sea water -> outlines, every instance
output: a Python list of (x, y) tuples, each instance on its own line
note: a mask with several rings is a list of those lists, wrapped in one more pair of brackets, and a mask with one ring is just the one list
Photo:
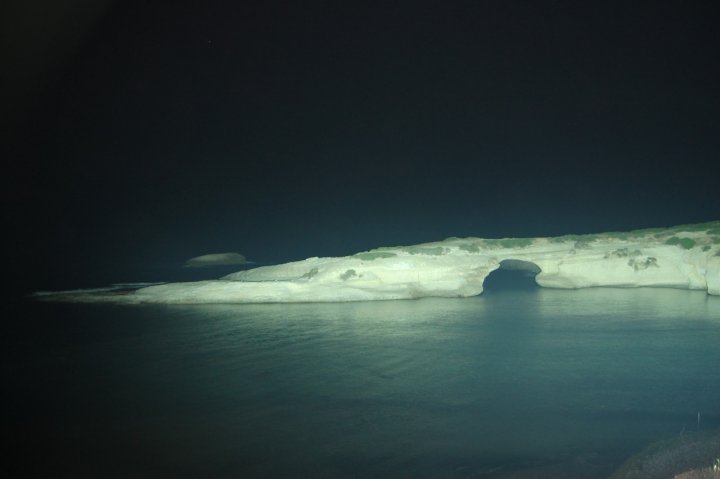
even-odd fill
[(129, 306), (28, 303), (17, 316), (22, 325), (4, 335), (3, 366), (5, 430), (13, 445), (7, 466), (13, 476), (41, 472), (56, 477), (355, 477), (472, 478), (541, 477), (606, 477), (626, 458), (653, 441), (720, 427), (720, 299), (701, 292), (666, 289), (596, 289), (580, 290), (490, 290), (475, 298), (320, 304)]

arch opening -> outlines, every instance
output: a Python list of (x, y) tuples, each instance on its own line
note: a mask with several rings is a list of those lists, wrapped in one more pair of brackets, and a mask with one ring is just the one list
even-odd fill
[(485, 279), (483, 283), (483, 288), (485, 291), (508, 290), (535, 290), (539, 287), (535, 280), (536, 275), (541, 272), (541, 268), (535, 263), (528, 261), (512, 259), (508, 259), (500, 262), (499, 268), (491, 272)]

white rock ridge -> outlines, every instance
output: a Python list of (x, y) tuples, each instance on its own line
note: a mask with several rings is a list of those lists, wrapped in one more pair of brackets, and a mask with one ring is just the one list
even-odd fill
[(402, 299), (429, 297), (465, 297), (482, 294), (485, 278), (497, 268), (524, 269), (537, 274), (534, 279), (541, 287), (564, 288), (609, 287), (662, 287), (703, 290), (713, 295), (720, 295), (720, 220), (708, 223), (622, 232), (554, 237), (490, 239), (472, 238), (454, 238), (413, 246), (380, 248), (346, 257), (314, 258), (272, 266), (266, 266), (234, 273), (217, 280), (186, 283), (170, 283), (143, 288), (128, 294), (95, 300), (140, 303), (253, 303), (276, 302), (333, 302)]
[(215, 281), (163, 284), (140, 289), (126, 298), (134, 302), (191, 303), (317, 302), (404, 299), (426, 297), (464, 297), (482, 294), (485, 277), (498, 268), (517, 268), (537, 272), (535, 279), (540, 286), (557, 288), (612, 287), (664, 287), (705, 290), (714, 295), (720, 295), (720, 221), (708, 223), (616, 233), (516, 239), (451, 238), (442, 241), (406, 247), (380, 248), (346, 257), (317, 258), (237, 272)]

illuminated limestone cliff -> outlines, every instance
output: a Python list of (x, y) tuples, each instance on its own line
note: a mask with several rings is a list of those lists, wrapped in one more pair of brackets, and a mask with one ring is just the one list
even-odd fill
[(273, 266), (261, 267), (228, 275), (220, 280), (158, 285), (138, 290), (132, 297), (139, 302), (178, 302), (182, 303), (348, 301), (437, 297), (461, 297), (479, 295), (483, 290), (483, 282), (489, 273), (499, 268), (525, 269), (537, 274), (535, 278), (540, 287), (579, 288), (598, 286), (629, 287), (666, 287), (706, 290), (711, 294), (720, 295), (720, 221), (705, 224), (592, 235), (571, 235), (549, 238), (498, 239), (450, 238), (443, 241), (405, 247), (380, 248), (346, 257), (332, 258), (314, 258)]
[(317, 258), (237, 272), (216, 280), (187, 283), (170, 283), (146, 287), (110, 300), (138, 303), (232, 303), (349, 301), (403, 299), (427, 297), (467, 297), (482, 293), (484, 279), (497, 268), (522, 269), (537, 274), (534, 279), (542, 287), (560, 288), (613, 287), (662, 287), (703, 290), (713, 295), (720, 295), (720, 221), (708, 223), (623, 232), (553, 237), (493, 239), (470, 238), (449, 238), (443, 241), (400, 247), (385, 247), (345, 257)]

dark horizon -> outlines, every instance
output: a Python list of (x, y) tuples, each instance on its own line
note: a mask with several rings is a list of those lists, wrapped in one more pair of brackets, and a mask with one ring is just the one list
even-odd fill
[(655, 1), (651, 7), (621, 2), (398, 2), (394, 4), (301, 2), (94, 2), (76, 0), (61, 7), (39, 0), (6, 6), (3, 95), (9, 187), (5, 190), (11, 269), (27, 289), (152, 279), (148, 269), (163, 269), (202, 254), (236, 251), (263, 265), (319, 256), (340, 256), (376, 247), (436, 241), (450, 236), (515, 237), (604, 232), (720, 220), (717, 159), (720, 119), (717, 17), (709, 1), (686, 5)]

